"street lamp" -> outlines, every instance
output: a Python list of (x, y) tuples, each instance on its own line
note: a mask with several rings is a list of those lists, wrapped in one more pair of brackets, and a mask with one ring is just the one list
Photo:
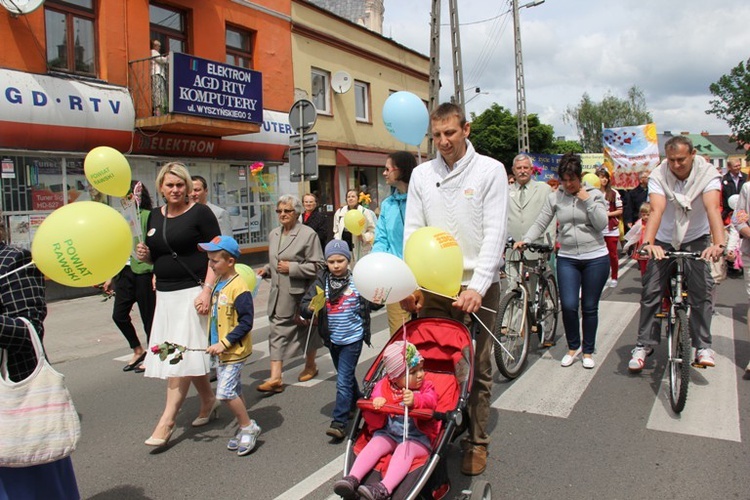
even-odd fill
[(513, 17), (515, 36), (515, 56), (516, 78), (517, 115), (518, 125), (518, 152), (529, 153), (529, 144), (528, 123), (526, 111), (525, 86), (524, 81), (522, 53), (519, 13), (520, 8), (528, 8), (540, 5), (546, 0), (535, 0), (519, 6), (517, 0), (512, 0), (513, 10)]
[(472, 87), (476, 90), (473, 96), (466, 100), (467, 101), (463, 104), (467, 104), (477, 97), (481, 95), (488, 95), (491, 93), (489, 92), (483, 91), (482, 92), (480, 87), (476, 86), (477, 87)]

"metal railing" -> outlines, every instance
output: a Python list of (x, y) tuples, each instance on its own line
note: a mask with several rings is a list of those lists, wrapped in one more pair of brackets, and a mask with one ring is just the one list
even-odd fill
[(169, 108), (169, 65), (166, 56), (156, 56), (129, 62), (129, 86), (136, 113), (136, 118), (167, 115)]

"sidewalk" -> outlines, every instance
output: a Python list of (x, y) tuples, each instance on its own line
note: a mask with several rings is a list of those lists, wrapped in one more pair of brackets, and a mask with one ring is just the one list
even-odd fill
[[(127, 341), (111, 319), (113, 304), (112, 299), (103, 302), (101, 294), (87, 297), (52, 302), (48, 304), (48, 314), (44, 324), (45, 328), (44, 343), (49, 360), (53, 364), (94, 356), (110, 352), (115, 356), (131, 354)], [(262, 279), (257, 295), (254, 300), (256, 319), (266, 315), (270, 282)], [(134, 306), (130, 314), (141, 342), (145, 344), (145, 337), (137, 306)]]

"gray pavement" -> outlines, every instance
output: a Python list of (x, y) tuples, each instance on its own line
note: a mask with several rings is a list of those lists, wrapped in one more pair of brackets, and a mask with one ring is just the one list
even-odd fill
[[(52, 364), (61, 363), (115, 351), (121, 351), (121, 356), (131, 353), (127, 342), (112, 320), (113, 299), (103, 301), (101, 294), (87, 297), (56, 301), (48, 304), (48, 314), (44, 323), (45, 327), (44, 343), (48, 358)], [(256, 317), (265, 316), (270, 285), (267, 280), (263, 280), (254, 301)], [(137, 306), (132, 309), (131, 317), (142, 342), (145, 346), (145, 337)]]

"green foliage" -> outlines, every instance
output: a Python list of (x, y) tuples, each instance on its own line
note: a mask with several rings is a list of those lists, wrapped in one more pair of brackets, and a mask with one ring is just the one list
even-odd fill
[(584, 152), (583, 147), (580, 142), (576, 141), (568, 140), (555, 140), (553, 145), (550, 154), (560, 154), (573, 153), (580, 154)]
[(618, 127), (639, 125), (652, 122), (652, 118), (647, 106), (644, 94), (635, 84), (628, 90), (626, 99), (621, 99), (608, 92), (600, 103), (594, 102), (587, 93), (584, 93), (577, 107), (568, 107), (563, 116), (564, 121), (575, 125), (579, 134), (584, 151), (588, 153), (597, 153), (602, 152), (602, 140), (601, 136), (602, 128)]
[[(709, 114), (713, 114), (726, 121), (737, 141), (741, 143), (750, 143), (750, 59), (746, 62), (740, 62), (736, 67), (732, 68), (729, 74), (721, 76), (719, 80), (709, 86), (709, 90), (716, 98), (708, 102), (711, 108), (705, 112)], [(750, 159), (750, 151), (747, 158)]]
[[(470, 139), (476, 151), (481, 154), (491, 157), (500, 161), (509, 169), (513, 159), (518, 153), (518, 131), (517, 116), (496, 103), (494, 103), (479, 115), (471, 112), (471, 130)], [(530, 149), (532, 153), (548, 153), (554, 142), (554, 128), (550, 125), (542, 124), (537, 115), (532, 114), (527, 117), (529, 132)]]

